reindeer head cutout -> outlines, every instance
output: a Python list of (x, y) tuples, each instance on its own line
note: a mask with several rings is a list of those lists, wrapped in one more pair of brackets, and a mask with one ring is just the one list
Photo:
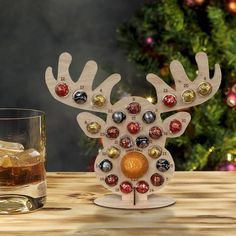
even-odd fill
[(78, 108), (90, 111), (106, 113), (107, 117), (106, 121), (88, 112), (82, 112), (77, 117), (77, 121), (84, 132), (88, 137), (95, 138), (102, 138), (103, 149), (96, 158), (95, 165), (95, 170), (97, 177), (102, 184), (117, 195), (95, 199), (95, 203), (103, 206), (119, 208), (150, 208), (166, 206), (174, 203), (174, 199), (167, 197), (153, 197), (153, 193), (164, 186), (170, 179), (174, 172), (174, 163), (170, 154), (165, 148), (166, 138), (173, 138), (182, 135), (191, 119), (190, 114), (186, 112), (178, 112), (163, 121), (160, 115), (162, 113), (182, 109), (200, 104), (208, 100), (215, 94), (219, 87), (221, 79), (221, 71), (218, 64), (215, 65), (215, 73), (211, 80), (209, 76), (209, 69), (207, 55), (201, 52), (196, 55), (196, 60), (198, 67), (198, 73), (196, 78), (193, 82), (189, 80), (180, 61), (172, 61), (170, 65), (170, 70), (175, 82), (175, 89), (171, 88), (156, 75), (152, 74), (147, 74), (147, 80), (155, 87), (157, 96), (157, 104), (154, 105), (144, 98), (136, 96), (132, 96), (123, 98), (114, 104), (111, 104), (110, 97), (112, 87), (120, 81), (120, 74), (112, 74), (99, 86), (96, 89), (92, 90), (93, 81), (97, 71), (97, 64), (93, 61), (88, 61), (85, 66), (77, 82), (74, 82), (70, 77), (69, 72), (69, 68), (72, 58), (70, 54), (66, 53), (61, 54), (59, 58), (58, 73), (57, 80), (54, 78), (51, 66), (46, 69), (46, 81), (49, 91), (55, 99), (67, 105)]

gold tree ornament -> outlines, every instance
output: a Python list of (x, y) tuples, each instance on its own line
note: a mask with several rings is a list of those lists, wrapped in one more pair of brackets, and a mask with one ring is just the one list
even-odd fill
[(69, 69), (72, 58), (70, 54), (66, 53), (61, 54), (59, 59), (57, 80), (54, 77), (51, 66), (47, 68), (45, 77), (48, 88), (52, 96), (57, 100), (67, 105), (92, 112), (101, 112), (107, 114), (106, 121), (91, 113), (85, 112), (78, 114), (77, 119), (78, 123), (86, 135), (91, 138), (102, 138), (103, 149), (99, 153), (95, 161), (94, 169), (98, 180), (103, 186), (113, 192), (113, 195), (108, 195), (95, 199), (95, 204), (106, 207), (130, 209), (140, 209), (164, 207), (176, 203), (172, 197), (162, 195), (158, 196), (154, 194), (169, 182), (173, 175), (175, 169), (174, 162), (170, 153), (165, 147), (166, 139), (178, 137), (183, 134), (191, 118), (189, 113), (185, 112), (178, 112), (162, 120), (161, 113), (172, 111), (185, 109), (189, 107), (198, 105), (210, 99), (217, 91), (220, 85), (221, 79), (221, 73), (220, 66), (216, 63), (214, 76), (210, 80), (208, 61), (207, 55), (203, 52), (196, 53), (196, 60), (198, 67), (198, 74), (194, 81), (189, 80), (181, 63), (176, 60), (172, 61), (170, 65), (170, 70), (175, 82), (175, 90), (156, 75), (151, 73), (147, 75), (147, 79), (155, 88), (158, 102), (154, 104), (145, 98), (136, 96), (131, 96), (122, 98), (113, 105), (110, 101), (110, 96), (113, 86), (119, 82), (120, 78), (120, 74), (112, 74), (96, 88), (92, 89), (93, 81), (97, 71), (97, 64), (93, 61), (88, 61), (85, 66), (78, 80), (74, 81), (70, 78)]

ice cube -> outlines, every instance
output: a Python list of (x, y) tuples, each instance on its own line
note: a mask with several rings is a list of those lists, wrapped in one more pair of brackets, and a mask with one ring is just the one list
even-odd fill
[(44, 157), (36, 150), (32, 148), (16, 154), (17, 158), (18, 158), (19, 166), (25, 166), (34, 165), (40, 162), (44, 161)]
[(13, 161), (14, 157), (7, 155), (3, 156), (0, 158), (0, 167), (5, 168), (13, 167)]
[(0, 151), (9, 150), (7, 151), (16, 152), (22, 152), (24, 150), (24, 146), (23, 145), (19, 143), (11, 142), (0, 140)]

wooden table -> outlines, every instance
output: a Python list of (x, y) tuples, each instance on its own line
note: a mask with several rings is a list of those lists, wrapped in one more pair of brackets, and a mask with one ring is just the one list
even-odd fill
[(5, 236), (12, 235), (38, 235), (43, 236), (66, 235), (95, 236), (125, 235), (146, 236), (153, 235), (188, 236), (195, 235), (200, 236), (204, 235), (221, 236), (236, 235), (236, 172), (176, 172), (174, 177), (167, 187), (161, 190), (159, 194), (165, 194), (176, 198), (176, 204), (166, 208), (146, 210), (122, 210), (103, 208), (93, 204), (94, 197), (95, 198), (109, 192), (98, 184), (94, 173), (65, 173), (48, 173), (48, 197), (46, 206), (43, 209), (33, 213), (20, 215), (0, 216), (0, 233)]

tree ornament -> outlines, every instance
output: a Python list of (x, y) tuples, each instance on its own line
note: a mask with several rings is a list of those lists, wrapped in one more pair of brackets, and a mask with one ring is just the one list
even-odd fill
[(221, 171), (236, 171), (236, 162), (232, 161), (224, 161), (220, 163), (219, 164), (216, 169), (216, 170)]
[(236, 107), (236, 84), (235, 84), (229, 89), (230, 90), (226, 92), (226, 101), (227, 105), (233, 108)]
[(68, 95), (69, 91), (69, 86), (65, 83), (60, 83), (56, 85), (55, 88), (55, 93), (58, 95), (56, 96), (62, 97), (66, 97)]
[(185, 0), (185, 4), (189, 7), (201, 6), (202, 5), (205, 3), (205, 0)]
[(149, 36), (145, 38), (145, 44), (149, 46), (153, 46), (154, 42), (154, 41), (153, 37)]
[(236, 0), (227, 0), (225, 4), (225, 6), (228, 12), (233, 15), (236, 15)]

